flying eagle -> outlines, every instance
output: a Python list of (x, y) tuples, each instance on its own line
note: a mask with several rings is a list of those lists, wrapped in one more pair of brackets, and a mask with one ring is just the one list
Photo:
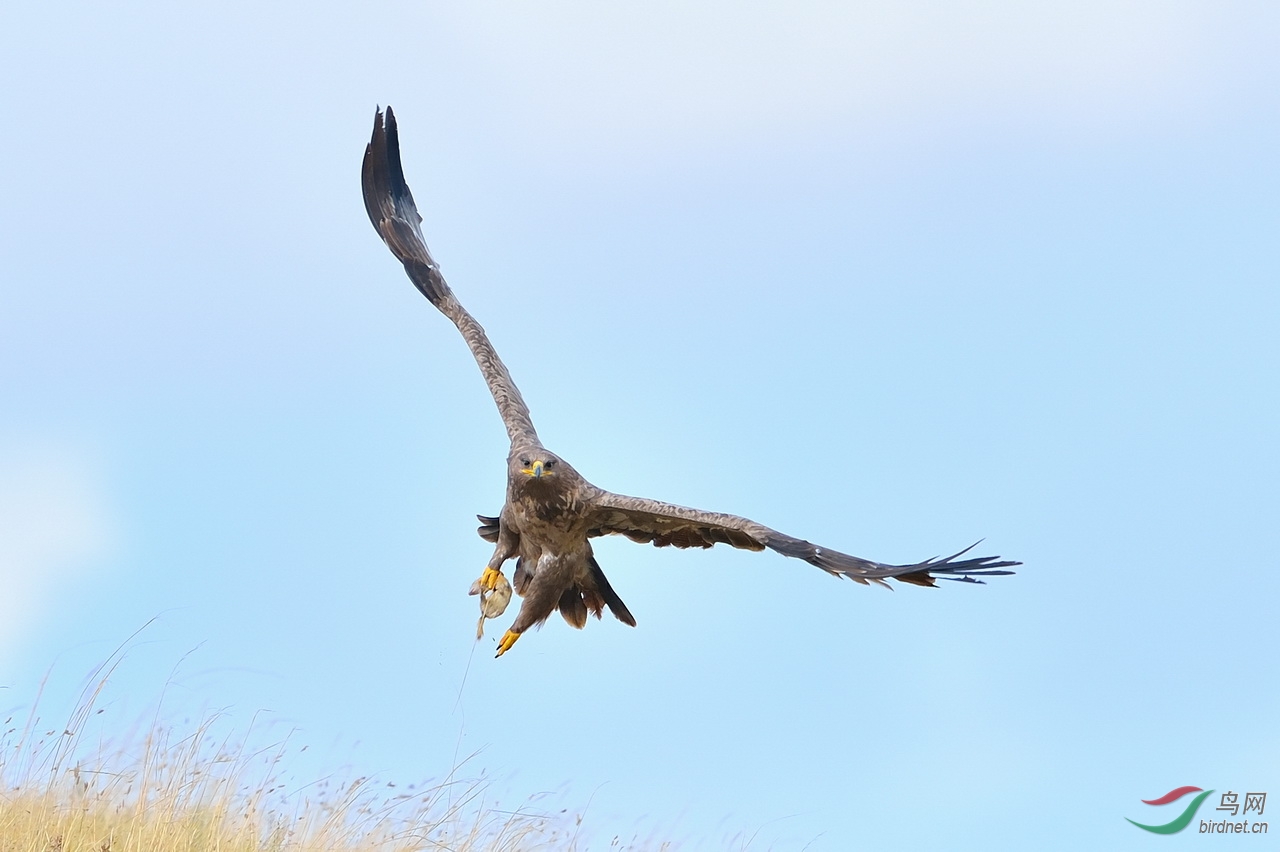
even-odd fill
[(908, 565), (888, 565), (838, 552), (777, 531), (749, 519), (608, 492), (588, 482), (568, 462), (542, 446), (523, 398), (479, 323), (458, 302), (429, 251), (420, 229), (421, 219), (403, 175), (395, 116), (389, 106), (384, 116), (379, 110), (362, 165), (363, 199), (372, 224), (420, 292), (457, 326), (476, 360), (500, 412), (510, 440), (506, 498), (499, 517), (480, 516), (480, 536), (497, 545), (473, 591), (481, 593), (482, 618), (500, 615), (510, 597), (510, 587), (501, 570), (508, 560), (515, 558), (514, 589), (523, 599), (517, 618), (498, 643), (497, 657), (508, 651), (523, 634), (558, 610), (569, 624), (582, 629), (589, 613), (601, 618), (605, 606), (621, 621), (634, 627), (636, 621), (607, 579), (593, 555), (590, 538), (618, 533), (636, 542), (684, 548), (722, 544), (753, 551), (770, 549), (789, 557), (801, 559), (837, 577), (887, 586), (886, 578), (921, 586), (935, 586), (935, 578), (980, 583), (982, 577), (1014, 573), (1003, 569), (1022, 563), (991, 557), (961, 559), (973, 546), (953, 555)]

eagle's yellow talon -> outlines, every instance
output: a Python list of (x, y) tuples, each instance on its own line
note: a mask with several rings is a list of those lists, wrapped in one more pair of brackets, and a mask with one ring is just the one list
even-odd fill
[(496, 588), (502, 575), (501, 570), (492, 568), (486, 566), (479, 579), (479, 583), (482, 590), (486, 591), (490, 591)]
[(497, 652), (495, 657), (500, 657), (514, 645), (519, 638), (521, 634), (508, 630), (499, 642)]

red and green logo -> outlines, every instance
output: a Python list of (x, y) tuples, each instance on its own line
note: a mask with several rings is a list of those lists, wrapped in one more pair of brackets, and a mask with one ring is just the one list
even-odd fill
[(1159, 825), (1146, 825), (1127, 818), (1125, 819), (1142, 830), (1158, 834), (1172, 834), (1182, 831), (1191, 822), (1202, 803), (1213, 791), (1202, 791), (1202, 787), (1184, 786), (1172, 790), (1160, 797), (1150, 800), (1141, 800), (1145, 804), (1155, 806), (1162, 806), (1178, 800), (1191, 793), (1199, 793), (1190, 802), (1179, 816), (1169, 822)]

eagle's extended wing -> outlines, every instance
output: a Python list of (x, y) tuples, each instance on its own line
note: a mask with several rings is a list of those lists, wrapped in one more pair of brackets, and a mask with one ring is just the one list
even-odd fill
[(993, 557), (958, 559), (975, 545), (950, 556), (908, 565), (888, 565), (834, 551), (779, 532), (751, 520), (732, 515), (691, 509), (654, 500), (626, 496), (599, 490), (593, 495), (590, 535), (622, 534), (633, 541), (663, 546), (708, 548), (718, 543), (755, 551), (770, 549), (787, 556), (801, 559), (834, 575), (847, 577), (862, 584), (873, 582), (884, 586), (886, 577), (921, 586), (935, 586), (934, 579), (981, 583), (983, 577), (1015, 573), (1001, 569), (1022, 564)]
[(402, 171), (396, 121), (392, 109), (388, 107), (384, 120), (381, 111), (376, 112), (373, 133), (363, 160), (362, 187), (366, 209), (374, 227), (395, 256), (402, 262), (409, 277), (426, 298), (457, 326), (476, 360), (498, 407), (512, 444), (540, 446), (527, 406), (480, 325), (458, 302), (431, 256), (420, 229), (421, 219)]

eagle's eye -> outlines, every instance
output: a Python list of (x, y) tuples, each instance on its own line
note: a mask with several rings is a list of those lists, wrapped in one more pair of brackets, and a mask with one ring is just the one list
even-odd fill
[(544, 466), (547, 468), (551, 468), (556, 464), (556, 460), (552, 459), (546, 461)]
[(527, 458), (520, 458), (520, 462), (524, 467), (528, 467), (531, 465), (531, 461)]

